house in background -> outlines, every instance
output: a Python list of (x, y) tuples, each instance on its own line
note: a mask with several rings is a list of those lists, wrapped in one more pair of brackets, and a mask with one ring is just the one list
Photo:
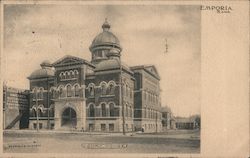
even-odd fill
[(198, 123), (196, 117), (176, 117), (176, 128), (179, 129), (188, 129), (192, 130), (190, 129), (195, 129), (199, 128)]

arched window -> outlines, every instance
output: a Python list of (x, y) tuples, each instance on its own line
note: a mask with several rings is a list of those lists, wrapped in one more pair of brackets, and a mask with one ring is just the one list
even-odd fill
[(65, 73), (66, 75), (66, 79), (69, 79), (70, 77), (70, 72), (66, 71)]
[(126, 103), (126, 111), (125, 116), (128, 117), (129, 110), (128, 109), (128, 105)]
[(130, 89), (130, 98), (133, 98), (133, 91), (134, 90)]
[(38, 97), (39, 99), (43, 99), (43, 88), (40, 88), (39, 90)]
[(80, 90), (79, 85), (75, 85), (74, 88), (75, 93), (74, 91), (75, 94), (75, 97), (79, 97), (80, 95)]
[(130, 89), (128, 85), (126, 85), (126, 95), (128, 98), (129, 94)]
[(124, 97), (126, 94), (126, 84), (122, 83), (122, 90)]
[(110, 113), (110, 117), (116, 116), (114, 115), (115, 113), (114, 104), (112, 103), (110, 103), (109, 106)]
[(79, 72), (76, 70), (74, 70), (74, 72), (75, 76), (73, 77), (78, 78)]
[(55, 88), (52, 87), (50, 90), (52, 100), (53, 99), (57, 98), (56, 97), (56, 92)]
[(37, 91), (38, 93), (37, 89), (38, 88), (35, 88), (31, 91), (33, 92), (32, 95), (33, 99), (37, 99), (37, 94), (38, 96)]
[(42, 109), (40, 108), (36, 109), (38, 110), (38, 117), (42, 117)]
[(102, 95), (106, 95), (107, 85), (105, 82), (102, 82), (100, 86), (101, 86), (101, 93)]
[(89, 107), (89, 117), (95, 117), (95, 109), (93, 104), (92, 103)]
[(31, 116), (36, 117), (36, 111), (33, 107), (31, 111)]
[(72, 90), (71, 85), (67, 85), (66, 89), (67, 97), (71, 97), (72, 95)]
[(60, 87), (59, 90), (59, 97), (62, 98), (63, 96), (63, 87)]
[(60, 79), (65, 79), (66, 77), (65, 73), (63, 72), (61, 72), (59, 76), (60, 76)]
[(103, 102), (103, 104), (101, 104), (101, 109), (102, 117), (106, 117), (106, 106)]
[(108, 91), (110, 95), (116, 94), (115, 93), (115, 84), (112, 82), (109, 83)]
[(75, 76), (74, 72), (71, 70), (70, 73), (70, 78), (74, 78)]
[(92, 97), (95, 95), (95, 85), (92, 83), (91, 82), (88, 86), (89, 95)]
[(54, 117), (54, 104), (52, 104), (48, 110), (49, 110), (49, 113), (50, 117)]
[(131, 118), (133, 114), (133, 110), (131, 105), (130, 107), (130, 116)]

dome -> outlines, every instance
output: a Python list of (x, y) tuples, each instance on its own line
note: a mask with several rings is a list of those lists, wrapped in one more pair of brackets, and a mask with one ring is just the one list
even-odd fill
[(100, 62), (97, 65), (96, 63), (96, 67), (94, 71), (103, 71), (107, 70), (120, 69), (122, 65), (122, 68), (132, 73), (128, 66), (123, 63), (121, 64), (119, 60), (115, 59), (106, 59), (108, 60), (104, 60)]
[(42, 67), (51, 67), (53, 65), (47, 60), (43, 61), (40, 65)]
[(47, 61), (45, 61), (40, 64), (42, 68), (34, 71), (35, 72), (32, 72), (30, 76), (27, 78), (31, 79), (42, 78), (47, 77), (51, 77), (55, 75), (55, 72), (53, 68), (52, 67), (50, 62), (46, 60)]
[(97, 35), (92, 42), (91, 46), (90, 47), (90, 51), (93, 52), (96, 50), (106, 48), (106, 49), (109, 48), (109, 49), (112, 48), (116, 48), (120, 50), (120, 52), (122, 48), (121, 48), (119, 39), (111, 32), (109, 30), (111, 26), (110, 25), (107, 21), (107, 19), (102, 26), (103, 30), (103, 32)]
[(55, 73), (53, 69), (51, 67), (50, 69), (46, 68), (44, 69), (39, 69), (34, 71), (29, 77), (29, 79), (33, 79), (46, 77), (50, 77), (54, 76)]

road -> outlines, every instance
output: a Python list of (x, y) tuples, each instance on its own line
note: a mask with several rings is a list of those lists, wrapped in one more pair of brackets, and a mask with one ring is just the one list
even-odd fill
[(35, 131), (22, 131), (12, 131), (4, 132), (4, 152), (7, 153), (83, 153), (81, 152), (88, 153), (200, 153), (200, 131), (172, 131), (163, 133), (153, 134), (134, 134), (133, 136), (129, 135), (124, 136), (119, 133), (110, 134), (110, 133), (105, 134), (99, 133), (76, 133), (64, 132), (42, 131), (37, 132)]

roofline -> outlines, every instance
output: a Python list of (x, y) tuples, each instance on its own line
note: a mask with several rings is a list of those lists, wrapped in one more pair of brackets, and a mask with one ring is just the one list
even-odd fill
[(157, 76), (152, 73), (145, 68), (147, 67), (151, 67), (149, 66), (156, 67), (153, 65), (139, 65), (137, 66), (133, 66), (129, 68), (133, 71), (134, 70), (143, 70), (148, 73), (155, 78), (159, 80), (160, 80), (160, 76)]
[[(95, 73), (108, 71), (115, 70), (120, 70), (119, 66), (118, 68), (113, 68), (102, 70), (96, 70), (98, 71), (94, 70)], [(133, 71), (129, 70), (124, 66), (122, 66), (122, 70), (129, 73), (129, 74), (133, 75), (135, 73)]]
[(59, 66), (54, 66), (66, 58), (73, 58), (78, 59), (82, 61), (82, 64), (85, 64), (92, 67), (93, 68), (95, 68), (95, 65), (94, 65), (90, 62), (86, 60), (75, 56), (70, 55), (66, 55), (64, 56), (53, 63), (51, 65), (55, 67), (61, 67)]
[(26, 78), (30, 80), (37, 79), (42, 79), (46, 78), (50, 79), (54, 79), (55, 75), (47, 75), (49, 76), (36, 77), (32, 77), (30, 76)]

